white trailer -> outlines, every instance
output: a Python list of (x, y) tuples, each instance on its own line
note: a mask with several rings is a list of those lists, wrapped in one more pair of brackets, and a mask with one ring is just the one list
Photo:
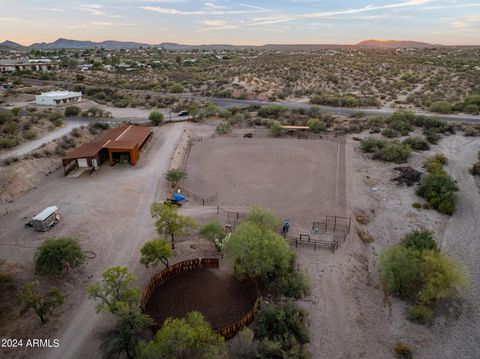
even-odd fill
[(58, 207), (54, 206), (50, 206), (52, 207), (48, 207), (38, 214), (33, 217), (29, 223), (34, 229), (34, 230), (44, 232), (48, 231), (52, 227), (56, 225), (60, 221), (60, 217), (58, 213)]

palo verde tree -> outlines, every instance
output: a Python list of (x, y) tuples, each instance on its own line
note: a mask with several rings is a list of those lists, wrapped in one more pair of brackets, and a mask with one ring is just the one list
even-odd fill
[(170, 169), (166, 174), (166, 179), (171, 182), (172, 186), (172, 188), (175, 188), (179, 182), (187, 178), (188, 174), (183, 170), (179, 169)]
[(78, 267), (83, 264), (85, 260), (85, 256), (77, 240), (67, 237), (54, 239), (47, 239), (38, 249), (34, 257), (36, 273), (42, 275), (59, 275), (65, 273), (70, 269)]
[(100, 301), (96, 308), (97, 312), (108, 312), (115, 315), (118, 320), (117, 325), (111, 330), (105, 333), (103, 340), (103, 346), (106, 357), (118, 357), (124, 353), (129, 359), (138, 357), (138, 346), (142, 330), (153, 323), (152, 319), (147, 315), (143, 314), (140, 305), (141, 293), (139, 289), (131, 286), (135, 278), (126, 267), (112, 267), (103, 273), (102, 280), (89, 286), (88, 293), (90, 297)]
[(18, 301), (22, 306), (21, 313), (23, 314), (32, 309), (40, 319), (42, 324), (45, 324), (47, 320), (47, 316), (51, 314), (55, 308), (63, 304), (64, 302), (64, 297), (60, 290), (56, 288), (52, 288), (45, 294), (41, 294), (39, 287), (39, 282), (27, 283), (21, 289)]
[(140, 250), (141, 254), (140, 262), (148, 268), (151, 266), (157, 266), (160, 262), (167, 267), (170, 265), (168, 259), (173, 256), (174, 253), (173, 250), (166, 240), (153, 240), (151, 241), (147, 241)]
[(129, 273), (126, 267), (117, 266), (110, 268), (103, 273), (101, 281), (89, 285), (87, 290), (89, 297), (99, 301), (96, 307), (97, 312), (108, 312), (114, 314), (119, 314), (127, 308), (139, 305), (141, 294), (140, 290), (131, 286), (135, 279), (133, 275)]
[(224, 346), (224, 340), (222, 336), (214, 333), (211, 326), (199, 312), (190, 312), (185, 318), (175, 319), (170, 318), (166, 319), (161, 328), (156, 334), (153, 340), (148, 343), (140, 343), (140, 358), (145, 359), (155, 358), (170, 359), (175, 359), (179, 358), (188, 359), (217, 359)]
[(178, 208), (172, 205), (159, 203), (153, 203), (151, 206), (151, 214), (155, 222), (156, 230), (159, 235), (164, 235), (168, 239), (170, 239), (172, 248), (174, 250), (175, 240), (176, 237), (186, 234), (190, 230), (196, 228), (196, 224), (192, 218), (178, 214)]

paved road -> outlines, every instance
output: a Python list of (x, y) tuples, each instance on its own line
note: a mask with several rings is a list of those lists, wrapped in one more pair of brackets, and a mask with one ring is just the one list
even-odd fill
[[(208, 97), (190, 94), (174, 94), (161, 92), (141, 90), (129, 90), (129, 92), (153, 95), (174, 96), (182, 98), (189, 98), (204, 101), (212, 102), (223, 108), (244, 107), (252, 105), (261, 106), (266, 106), (276, 104), (289, 108), (299, 108), (307, 110), (311, 108), (311, 104), (304, 102), (295, 102), (291, 101), (279, 102), (262, 101), (253, 99), (247, 100), (232, 99)], [(347, 116), (355, 113), (362, 112), (367, 115), (382, 116), (388, 116), (395, 112), (395, 109), (385, 108), (352, 108), (324, 106), (320, 106), (321, 111), (341, 114)], [(447, 121), (457, 122), (480, 123), (480, 115), (470, 115), (460, 114), (444, 115), (432, 113), (416, 109), (415, 114), (419, 115), (434, 116)], [(60, 86), (69, 86), (73, 83), (65, 81), (44, 81), (33, 79), (23, 79), (24, 83), (35, 85), (40, 85), (44, 83)]]
[(65, 135), (72, 131), (74, 128), (79, 127), (85, 123), (83, 121), (73, 120), (66, 120), (64, 126), (48, 133), (44, 136), (35, 140), (28, 142), (0, 155), (0, 161), (10, 157), (20, 157), (24, 156), (33, 151), (39, 148), (44, 144), (48, 143)]

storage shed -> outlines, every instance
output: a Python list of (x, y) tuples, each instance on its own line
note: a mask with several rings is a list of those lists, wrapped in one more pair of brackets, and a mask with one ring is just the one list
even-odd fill
[(108, 130), (100, 140), (82, 145), (75, 149), (67, 153), (63, 159), (63, 163), (65, 175), (67, 175), (78, 168), (85, 168), (93, 170), (97, 169), (100, 165), (108, 159), (110, 166), (120, 162), (128, 162), (132, 165), (136, 164), (140, 157), (140, 152), (148, 141), (153, 135), (153, 131), (147, 127), (130, 125)]

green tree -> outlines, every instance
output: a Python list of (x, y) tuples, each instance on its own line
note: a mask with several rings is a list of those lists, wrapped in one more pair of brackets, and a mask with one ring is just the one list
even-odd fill
[(257, 278), (265, 284), (267, 284), (290, 270), (293, 259), (293, 255), (285, 239), (278, 234), (270, 230), (264, 230), (257, 225), (247, 221), (240, 224), (230, 238), (225, 244), (225, 252), (227, 256), (235, 265), (235, 272), (240, 280), (248, 276)]
[(140, 262), (148, 268), (151, 266), (157, 266), (161, 261), (167, 268), (169, 265), (168, 259), (174, 255), (173, 251), (167, 241), (163, 240), (153, 240), (151, 241), (147, 241), (140, 250), (141, 256)]
[(419, 298), (422, 303), (428, 304), (434, 300), (448, 298), (455, 294), (459, 289), (467, 287), (468, 281), (466, 271), (464, 267), (461, 263), (446, 256), (437, 251), (425, 251), (423, 255), (423, 279), (425, 283), (419, 294)]
[(158, 111), (152, 111), (149, 116), (149, 120), (152, 124), (154, 126), (158, 126), (162, 124), (164, 120), (164, 115)]
[(175, 241), (176, 237), (186, 234), (189, 230), (193, 229), (197, 226), (191, 217), (179, 215), (177, 211), (177, 208), (171, 205), (158, 203), (153, 203), (150, 210), (152, 216), (155, 220), (155, 224), (158, 235), (163, 235), (170, 238), (172, 249), (174, 249)]
[(143, 314), (139, 306), (135, 306), (129, 311), (127, 315), (122, 316), (115, 327), (105, 333), (102, 339), (102, 347), (106, 358), (119, 358), (124, 354), (129, 359), (138, 358), (139, 352), (139, 343), (145, 328), (153, 324), (153, 320), (148, 315)]
[(422, 285), (422, 262), (420, 252), (411, 248), (407, 248), (401, 245), (397, 245), (386, 249), (381, 253), (379, 260), (380, 273), (386, 287), (389, 291), (397, 294), (404, 298), (411, 297), (415, 297)]
[(285, 132), (284, 128), (283, 128), (281, 123), (278, 121), (273, 121), (270, 127), (270, 134), (275, 137), (279, 137), (283, 135)]
[(78, 106), (69, 106), (65, 108), (64, 115), (67, 117), (77, 116), (80, 114), (81, 110)]
[(263, 230), (267, 230), (276, 231), (280, 229), (281, 222), (276, 218), (274, 214), (270, 212), (257, 207), (253, 207), (250, 211), (245, 221), (252, 223), (256, 225)]
[(52, 288), (44, 295), (41, 294), (39, 290), (39, 283), (27, 283), (22, 286), (18, 299), (19, 303), (22, 305), (21, 314), (23, 314), (32, 308), (40, 319), (42, 324), (45, 324), (48, 316), (52, 313), (54, 309), (64, 303), (64, 295), (56, 288)]
[(38, 248), (34, 257), (36, 274), (45, 275), (59, 275), (64, 273), (73, 268), (78, 267), (83, 264), (85, 260), (85, 256), (78, 241), (72, 238), (64, 237), (65, 238), (52, 239), (48, 239)]
[(181, 169), (171, 169), (167, 171), (166, 175), (166, 179), (172, 183), (172, 188), (175, 188), (179, 182), (187, 178), (188, 176), (187, 172)]
[(215, 243), (216, 240), (219, 240), (225, 237), (226, 233), (226, 232), (222, 225), (217, 221), (213, 221), (213, 222), (208, 223), (201, 227), (199, 231), (199, 233), (202, 237), (203, 238), (211, 242)]
[(139, 305), (141, 296), (140, 290), (131, 286), (135, 279), (133, 275), (129, 273), (127, 267), (118, 266), (110, 268), (103, 273), (101, 281), (89, 285), (87, 290), (89, 297), (100, 301), (96, 307), (97, 312), (109, 312), (113, 314), (122, 316), (131, 309)]
[(156, 334), (153, 340), (148, 343), (142, 343), (140, 346), (140, 358), (148, 359), (152, 358), (173, 359), (216, 359), (223, 349), (224, 343), (224, 339), (219, 335), (214, 333), (210, 325), (199, 312), (190, 312), (185, 318), (177, 319), (167, 318), (161, 328)]

